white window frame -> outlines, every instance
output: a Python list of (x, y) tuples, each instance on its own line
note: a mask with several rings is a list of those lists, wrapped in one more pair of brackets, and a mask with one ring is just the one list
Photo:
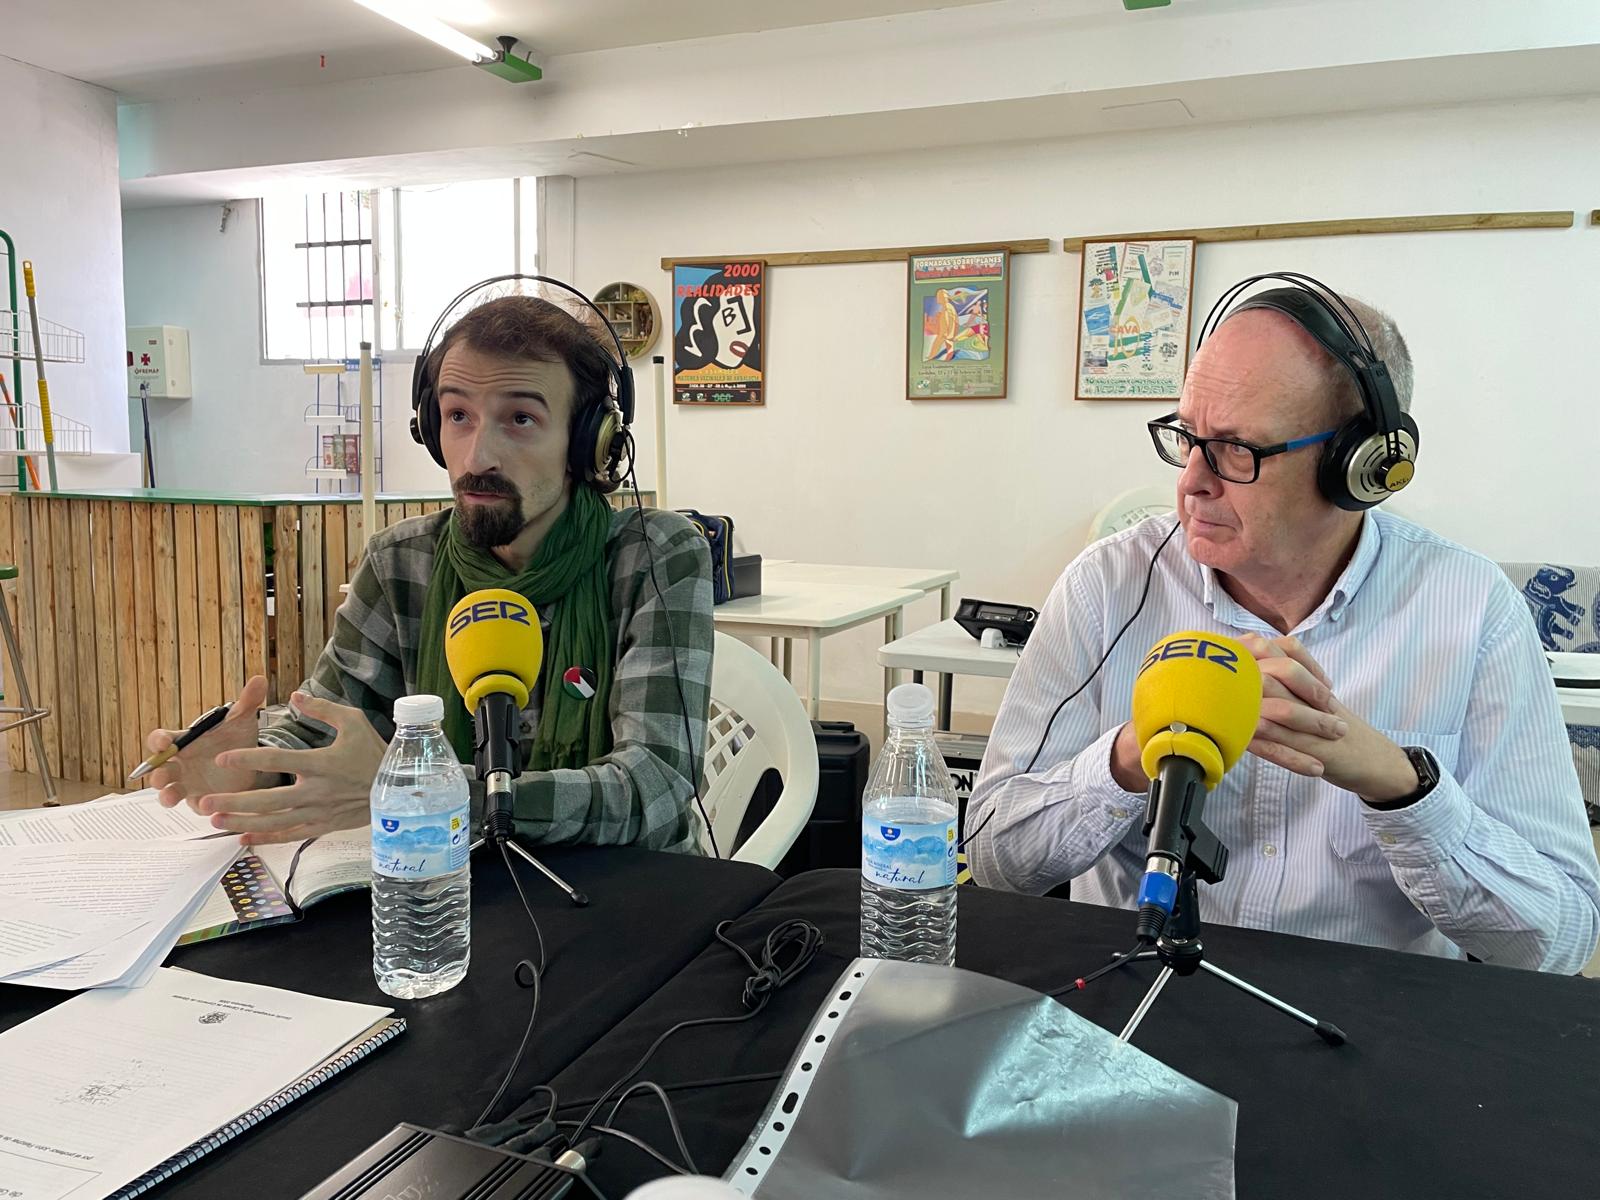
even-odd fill
[[(368, 189), (341, 189), (339, 194), (361, 191), (370, 197), (373, 295), (371, 304), (374, 356), (415, 356), (421, 352), (421, 345), (438, 314), (432, 314), (408, 325), (402, 300), (404, 284), (403, 251), (404, 235), (399, 214), (398, 187)], [(524, 228), (525, 221), (533, 222), (537, 233), (537, 180), (530, 177), (512, 177), (513, 270), (518, 273), (538, 274), (540, 267), (537, 249), (525, 261), (525, 247), (530, 240)], [(268, 204), (293, 203), (292, 197), (257, 200), (257, 277), (260, 320), (260, 362), (264, 365), (295, 365), (324, 360), (268, 356), (267, 251), (265, 209)], [(394, 306), (395, 346), (383, 345), (385, 322), (383, 308), (386, 301)], [(395, 263), (394, 280), (388, 280), (382, 266), (386, 254)], [(535, 211), (527, 212), (524, 206), (524, 184), (534, 198)], [(336, 194), (311, 192), (306, 197)], [(414, 338), (416, 345), (405, 345)]]

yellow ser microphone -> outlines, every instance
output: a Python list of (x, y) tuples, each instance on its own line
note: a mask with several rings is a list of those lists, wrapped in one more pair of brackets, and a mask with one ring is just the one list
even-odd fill
[(1142, 831), (1149, 836), (1146, 869), (1138, 894), (1140, 940), (1153, 942), (1159, 937), (1176, 903), (1180, 876), (1189, 867), (1202, 882), (1219, 883), (1226, 868), (1227, 849), (1201, 821), (1205, 796), (1244, 753), (1259, 723), (1262, 694), (1261, 672), (1252, 654), (1236, 640), (1214, 633), (1187, 631), (1164, 637), (1147, 653), (1136, 679), (1132, 700), (1132, 722), (1145, 773), (1152, 780)]
[(538, 681), (543, 657), (542, 635), (536, 610), (522, 595), (505, 589), (484, 589), (467, 594), (451, 609), (445, 633), (445, 656), (454, 683), (474, 723), (474, 760), (479, 778), (486, 783), (485, 831), (496, 843), (510, 837), (512, 830), (510, 803), (511, 781), (519, 771), (519, 717)]

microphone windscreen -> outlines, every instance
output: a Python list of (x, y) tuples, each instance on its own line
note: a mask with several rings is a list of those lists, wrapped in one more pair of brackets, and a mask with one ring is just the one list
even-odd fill
[(521, 710), (538, 680), (543, 654), (542, 635), (536, 610), (530, 602), (518, 593), (504, 589), (484, 589), (467, 594), (451, 609), (445, 635), (445, 656), (453, 680), (470, 714), (485, 696), (500, 691), (511, 695)]
[[(1261, 671), (1255, 659), (1239, 641), (1214, 633), (1187, 631), (1164, 637), (1147, 653), (1136, 679), (1132, 700), (1132, 719), (1147, 773), (1154, 779), (1159, 758), (1174, 753), (1193, 757), (1204, 766), (1210, 788), (1241, 758), (1259, 723), (1262, 695)], [(1200, 739), (1170, 732), (1177, 725), (1199, 734), (1216, 749), (1207, 749)]]

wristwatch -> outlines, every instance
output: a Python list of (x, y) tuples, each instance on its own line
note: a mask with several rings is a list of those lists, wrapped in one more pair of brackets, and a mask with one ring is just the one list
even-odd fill
[(1425, 798), (1439, 783), (1440, 771), (1437, 763), (1430, 751), (1422, 747), (1408, 746), (1402, 747), (1418, 777), (1418, 787), (1411, 793), (1392, 800), (1380, 802), (1364, 801), (1371, 808), (1381, 811), (1397, 810), (1411, 805)]

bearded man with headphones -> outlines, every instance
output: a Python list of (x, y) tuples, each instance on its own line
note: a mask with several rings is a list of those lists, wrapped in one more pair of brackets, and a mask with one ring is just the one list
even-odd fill
[[(633, 380), (616, 334), (587, 299), (566, 284), (536, 276), (505, 276), (468, 288), (442, 313), (414, 367), (412, 434), (449, 474), (456, 505), (445, 512), (403, 521), (372, 536), (326, 646), (285, 719), (256, 732), (266, 681), (252, 678), (226, 720), (151, 776), (164, 804), (189, 803), (251, 844), (294, 841), (368, 823), (368, 792), (393, 728), (393, 702), (408, 693), (436, 694), (446, 701), (445, 730), (462, 762), (472, 762), (472, 722), (452, 684), (443, 650), (447, 615), (460, 597), (482, 588), (508, 588), (525, 596), (539, 611), (545, 646), (543, 678), (523, 714), (524, 771), (512, 786), (516, 832), (533, 841), (630, 845), (696, 852), (703, 826), (694, 806), (709, 700), (713, 635), (708, 542), (683, 516), (634, 504), (615, 512), (605, 498), (630, 475)], [(531, 280), (562, 301), (513, 293), (472, 305), (485, 289)], [(169, 744), (172, 731), (155, 731), (147, 744), (155, 751)]]
[[(1165, 634), (1189, 628), (1241, 639), (1258, 659), (1264, 681), (1261, 719), (1248, 752), (1207, 799), (1206, 822), (1232, 851), (1225, 880), (1199, 890), (1203, 920), (1573, 974), (1588, 961), (1600, 936), (1600, 876), (1552, 680), (1522, 598), (1494, 562), (1375, 506), (1410, 483), (1421, 438), (1409, 410), (1413, 374), (1409, 352), (1390, 318), (1301, 274), (1254, 276), (1228, 290), (1205, 321), (1177, 411), (1149, 424), (1157, 455), (1179, 469), (1176, 515), (1159, 516), (1090, 545), (1059, 577), (1009, 686), (967, 811), (968, 853), (978, 883), (1038, 894), (1070, 881), (1072, 898), (1132, 908), (1146, 861), (1142, 822), (1148, 783), (1129, 716), (1133, 682), (1146, 647)], [(1138, 617), (1127, 641), (1112, 636)]]

